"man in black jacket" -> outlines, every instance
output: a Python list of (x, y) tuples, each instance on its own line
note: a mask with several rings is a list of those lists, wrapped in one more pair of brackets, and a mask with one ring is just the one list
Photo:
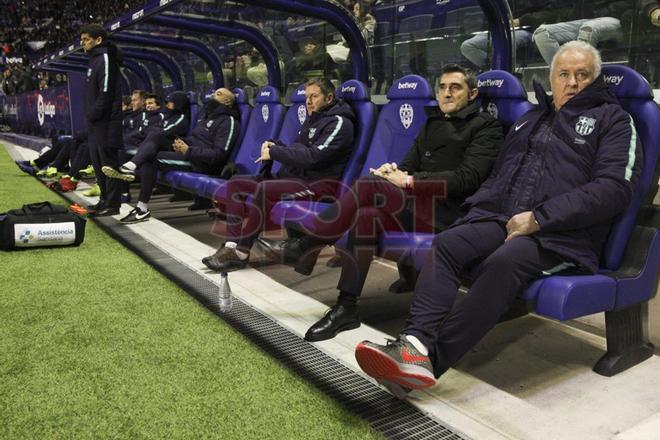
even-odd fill
[[(350, 229), (347, 249), (342, 259), (342, 270), (338, 285), (339, 293), (337, 304), (307, 331), (305, 338), (311, 342), (333, 338), (338, 332), (359, 327), (360, 323), (357, 304), (374, 253), (379, 233), (375, 225), (385, 230), (441, 231), (447, 228), (459, 215), (459, 207), (467, 196), (471, 195), (488, 176), (503, 140), (502, 125), (488, 113), (480, 112), (475, 100), (477, 96), (476, 79), (472, 72), (457, 65), (447, 65), (442, 69), (437, 97), (439, 106), (428, 112), (427, 122), (401, 164), (385, 163), (377, 169), (372, 169), (373, 176), (361, 178), (339, 199), (323, 212), (304, 230), (308, 235), (288, 240), (281, 247), (283, 263), (294, 265), (299, 273), (310, 274), (322, 245), (333, 243)], [(299, 225), (286, 225), (293, 229), (303, 230)], [(271, 249), (271, 254), (277, 254), (276, 249)]]
[[(139, 163), (141, 180), (139, 201), (136, 207), (120, 221), (127, 224), (136, 223), (148, 220), (150, 216), (148, 205), (156, 179), (156, 169), (171, 170), (189, 170), (210, 175), (219, 174), (225, 164), (238, 137), (240, 116), (235, 106), (235, 96), (229, 89), (221, 88), (214, 92), (213, 99), (204, 107), (201, 117), (197, 122), (190, 138), (184, 140), (178, 135), (171, 140), (167, 137), (162, 139), (162, 144), (150, 143), (145, 141), (139, 148), (138, 154), (133, 158), (133, 162)], [(170, 144), (168, 148), (163, 148), (166, 142)]]
[(119, 68), (121, 61), (121, 56), (116, 46), (107, 42), (107, 33), (102, 26), (95, 24), (85, 25), (81, 30), (81, 43), (83, 48), (90, 56), (85, 89), (84, 110), (87, 117), (88, 142), (90, 156), (97, 178), (101, 194), (99, 202), (87, 208), (90, 215), (98, 216), (115, 215), (119, 213), (121, 190), (119, 182), (106, 179), (101, 171), (103, 166), (118, 167), (118, 151), (123, 147), (122, 134), (122, 97), (119, 79)]
[[(262, 144), (261, 155), (257, 160), (271, 165), (273, 159), (284, 165), (277, 175), (278, 179), (261, 180), (260, 176), (234, 176), (227, 182), (227, 243), (213, 255), (202, 260), (211, 269), (224, 272), (243, 268), (247, 265), (250, 249), (264, 226), (266, 213), (286, 194), (293, 198), (302, 197), (313, 200), (335, 195), (340, 183), (340, 178), (353, 148), (355, 115), (348, 104), (335, 98), (334, 85), (327, 79), (320, 78), (308, 81), (305, 87), (307, 118), (293, 144), (288, 146), (276, 141), (266, 141)], [(253, 202), (246, 201), (248, 196), (253, 196)]]

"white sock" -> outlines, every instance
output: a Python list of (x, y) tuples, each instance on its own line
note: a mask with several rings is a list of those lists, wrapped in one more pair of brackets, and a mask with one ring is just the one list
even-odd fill
[(426, 346), (416, 337), (412, 335), (404, 335), (409, 342), (424, 356), (428, 356), (428, 350)]
[(146, 203), (142, 202), (138, 202), (137, 207), (141, 212), (147, 212), (148, 210), (148, 206)]
[(135, 171), (136, 169), (136, 163), (135, 165), (132, 161), (128, 161), (121, 166), (125, 168), (126, 168), (132, 171)]
[(244, 260), (248, 258), (249, 254), (241, 251), (237, 249), (237, 243), (235, 242), (227, 241), (224, 246), (225, 247), (232, 249), (234, 249), (237, 256), (242, 260)]

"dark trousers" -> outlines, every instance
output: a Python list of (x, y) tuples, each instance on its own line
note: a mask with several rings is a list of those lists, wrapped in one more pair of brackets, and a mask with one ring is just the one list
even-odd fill
[(337, 288), (341, 291), (340, 299), (353, 301), (361, 294), (371, 262), (377, 251), (378, 237), (384, 231), (404, 231), (433, 232), (436, 222), (434, 217), (435, 205), (445, 198), (445, 182), (420, 181), (411, 189), (403, 189), (382, 178), (374, 176), (367, 176), (360, 179), (334, 203), (316, 218), (310, 231), (322, 241), (333, 242), (348, 230), (349, 232), (346, 250), (339, 250), (343, 253), (341, 273)]
[[(507, 311), (516, 297), (545, 270), (552, 268), (562, 263), (563, 259), (558, 255), (541, 248), (539, 242), (532, 236), (524, 236), (505, 242), (507, 232), (504, 224), (494, 221), (486, 221), (465, 224), (450, 228), (435, 237), (431, 256), (425, 263), (418, 278), (408, 320), (402, 333), (416, 336), (429, 350), (437, 378), (457, 362), (468, 351), (497, 323), (501, 315)], [(456, 303), (461, 273), (475, 268), (474, 281), (467, 295)]]
[[(322, 180), (310, 182), (299, 179), (284, 178), (280, 179), (264, 180), (259, 176), (243, 175), (232, 176), (227, 185), (227, 193), (230, 197), (226, 202), (227, 226), (227, 240), (237, 242), (239, 247), (243, 250), (249, 250), (255, 240), (263, 229), (267, 221), (266, 217), (276, 203), (284, 199), (318, 200), (325, 197), (333, 197), (336, 193), (340, 183), (335, 180)], [(244, 219), (248, 220), (243, 224)], [(251, 196), (251, 200), (247, 199)]]
[(79, 143), (75, 141), (71, 146), (70, 156), (71, 158), (71, 164), (69, 172), (70, 176), (78, 180), (81, 180), (80, 170), (86, 167), (90, 164), (90, 159), (88, 143), (86, 142)]
[(118, 167), (118, 152), (122, 145), (113, 145), (110, 140), (113, 139), (121, 138), (121, 121), (109, 121), (103, 120), (88, 123), (88, 142), (90, 159), (94, 168), (98, 184), (101, 192), (100, 201), (106, 206), (112, 208), (119, 207), (121, 203), (121, 195), (120, 184), (119, 180), (107, 178), (102, 171), (102, 166)]
[[(149, 202), (156, 183), (157, 173), (158, 170), (168, 171), (171, 170), (181, 170), (188, 171), (191, 169), (190, 162), (184, 160), (184, 156), (178, 152), (170, 151), (157, 151), (154, 157), (150, 160), (146, 160), (142, 162), (139, 168), (140, 182), (140, 186), (139, 201), (145, 203)], [(160, 160), (166, 161), (166, 163), (161, 163)]]
[[(61, 139), (54, 138), (50, 149), (36, 159), (34, 161), (38, 168), (42, 168), (56, 161), (62, 150), (63, 149), (68, 146), (69, 143), (74, 141), (71, 139)], [(64, 168), (67, 163), (58, 163), (57, 165), (53, 165), (59, 170)]]
[(156, 171), (157, 173), (156, 161), (159, 154), (170, 153), (180, 159), (184, 156), (172, 151), (172, 147), (173, 139), (160, 132), (151, 131), (140, 145), (136, 153), (131, 160), (138, 168), (137, 170), (141, 180), (140, 187), (139, 201), (145, 203), (149, 202), (154, 187), (156, 182)]

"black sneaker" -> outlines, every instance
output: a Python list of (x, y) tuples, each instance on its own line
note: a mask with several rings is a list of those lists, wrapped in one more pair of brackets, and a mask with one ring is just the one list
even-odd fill
[(151, 215), (149, 210), (143, 211), (136, 207), (130, 211), (128, 215), (120, 219), (120, 222), (126, 224), (132, 224), (146, 221), (150, 219)]

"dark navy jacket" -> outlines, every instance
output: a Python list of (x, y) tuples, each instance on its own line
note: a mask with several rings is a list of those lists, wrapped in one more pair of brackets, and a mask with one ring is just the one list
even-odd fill
[(599, 257), (610, 230), (612, 219), (626, 208), (630, 201), (639, 177), (642, 151), (632, 119), (620, 106), (607, 87), (601, 75), (596, 80), (567, 102), (559, 111), (555, 111), (551, 100), (539, 85), (535, 84), (536, 94), (539, 104), (523, 116), (511, 127), (491, 175), (474, 195), (465, 201), (470, 210), (457, 224), (482, 220), (495, 219), (505, 222), (514, 214), (532, 210), (541, 230), (533, 235), (543, 247), (590, 271), (596, 271)]
[(355, 116), (351, 107), (341, 100), (337, 100), (307, 118), (293, 144), (288, 146), (278, 143), (270, 148), (270, 157), (282, 163), (284, 167), (278, 172), (278, 177), (294, 177), (309, 180), (328, 177), (340, 178), (348, 161), (354, 142), (354, 126)]
[(88, 122), (92, 123), (102, 120), (123, 121), (121, 88), (119, 80), (121, 56), (116, 46), (109, 44), (103, 44), (93, 48), (90, 52), (85, 88), (84, 111)]
[[(136, 115), (130, 120), (125, 120), (124, 143), (127, 147), (137, 147), (147, 136), (149, 129), (162, 129), (163, 123), (165, 116), (162, 110), (160, 109), (151, 112), (145, 111), (136, 112)], [(127, 124), (130, 128), (126, 129)]]
[(198, 120), (194, 128), (185, 157), (192, 165), (193, 171), (208, 174), (219, 174), (226, 162), (237, 140), (240, 130), (240, 114), (236, 107), (230, 108), (211, 99), (205, 106), (202, 117)]
[(174, 103), (174, 110), (164, 109), (164, 118), (160, 127), (156, 126), (156, 128), (162, 128), (162, 130), (158, 130), (167, 138), (172, 140), (176, 137), (184, 137), (188, 134), (189, 124), (190, 104), (188, 96), (183, 92), (179, 91), (175, 91), (168, 96), (168, 100)]

